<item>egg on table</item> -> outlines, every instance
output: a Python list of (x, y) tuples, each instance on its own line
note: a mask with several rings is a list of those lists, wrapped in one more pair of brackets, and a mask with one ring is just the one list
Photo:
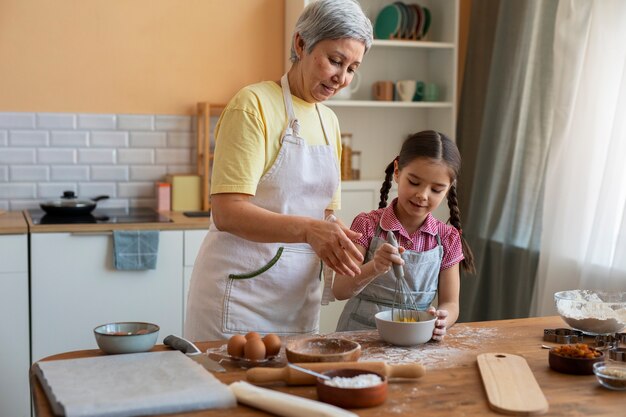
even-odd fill
[(249, 339), (246, 343), (244, 347), (244, 358), (250, 360), (264, 360), (266, 353), (266, 349), (265, 345), (260, 337)]
[(247, 341), (243, 335), (233, 335), (229, 340), (227, 346), (227, 350), (228, 354), (232, 357), (240, 358), (244, 356), (244, 347)]
[(276, 356), (280, 352), (281, 344), (281, 339), (275, 334), (271, 333), (262, 338), (263, 342), (266, 348), (266, 357), (271, 357)]

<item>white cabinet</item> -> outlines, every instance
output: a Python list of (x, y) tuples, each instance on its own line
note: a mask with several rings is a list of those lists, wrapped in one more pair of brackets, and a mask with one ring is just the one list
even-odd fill
[(0, 318), (0, 332), (5, 338), (2, 344), (0, 360), (0, 416), (22, 417), (30, 416), (30, 396), (28, 374), (30, 365), (29, 344), (29, 310), (28, 279), (28, 242), (26, 233), (16, 235), (0, 235)]
[(183, 319), (186, 319), (186, 309), (188, 296), (189, 286), (193, 269), (193, 267), (201, 245), (208, 231), (209, 230), (189, 230), (184, 232), (184, 278), (183, 301)]
[(31, 233), (31, 292), (32, 360), (37, 361), (44, 357), (66, 351), (98, 348), (92, 330), (103, 323), (122, 321), (144, 321), (160, 325), (159, 344), (167, 334), (182, 334), (183, 312), (183, 231), (160, 231), (157, 264), (156, 270), (134, 271), (118, 271), (113, 266), (113, 239), (111, 234), (85, 233)]

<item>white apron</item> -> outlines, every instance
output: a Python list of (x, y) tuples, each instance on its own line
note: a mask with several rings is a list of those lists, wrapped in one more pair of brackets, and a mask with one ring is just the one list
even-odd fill
[[(236, 333), (252, 331), (284, 335), (318, 332), (321, 294), (320, 280), (321, 262), (309, 244), (260, 243), (247, 240), (217, 229), (211, 220), (208, 234), (204, 240), (194, 266), (190, 285), (184, 336), (193, 341), (224, 339)], [(339, 183), (337, 158), (317, 106), (316, 107), (326, 141), (325, 145), (309, 146), (299, 135), (299, 125), (294, 113), (291, 95), (286, 74), (280, 79), (288, 121), (281, 140), (281, 147), (274, 163), (259, 181), (256, 195), (250, 199), (253, 204), (273, 212), (323, 219), (325, 210), (330, 203)]]
[[(378, 277), (369, 284), (356, 296), (351, 298), (345, 305), (337, 325), (337, 331), (366, 330), (375, 328), (375, 314), (381, 311), (392, 309), (396, 282), (396, 278), (393, 269)], [(443, 248), (438, 234), (437, 236), (438, 246), (430, 250), (422, 252), (406, 250), (401, 256), (405, 263), (403, 267), (404, 275), (419, 310), (426, 310), (430, 305), (437, 294), (440, 269), (443, 256)], [(374, 258), (375, 251), (387, 241), (378, 237), (382, 229), (379, 223), (376, 233), (369, 246), (364, 263)]]

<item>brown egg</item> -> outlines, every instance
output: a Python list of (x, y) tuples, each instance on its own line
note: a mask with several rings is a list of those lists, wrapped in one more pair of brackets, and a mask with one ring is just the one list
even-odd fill
[(248, 340), (244, 347), (244, 358), (251, 360), (261, 360), (265, 358), (266, 349), (262, 340), (259, 336), (258, 338), (253, 338)]
[(227, 346), (227, 351), (230, 356), (240, 358), (244, 356), (244, 347), (247, 341), (243, 335), (233, 335), (229, 340)]
[(281, 347), (281, 339), (275, 334), (270, 333), (265, 336), (262, 340), (266, 348), (266, 357), (272, 357), (278, 355)]
[(253, 331), (246, 333), (245, 338), (248, 340), (250, 340), (254, 338), (259, 338), (261, 337), (259, 333)]

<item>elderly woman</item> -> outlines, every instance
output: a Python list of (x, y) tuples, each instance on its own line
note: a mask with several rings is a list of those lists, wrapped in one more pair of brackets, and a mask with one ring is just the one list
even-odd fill
[(216, 128), (216, 145), (211, 188), (212, 216), (210, 227), (195, 264), (189, 292), (185, 336), (193, 341), (226, 338), (233, 334), (252, 331), (285, 335), (317, 332), (319, 323), (321, 260), (337, 273), (353, 276), (361, 271), (353, 259), (362, 260), (362, 256), (351, 240), (360, 236), (340, 223), (325, 220), (339, 207), (340, 193), (339, 157), (341, 151), (340, 132), (336, 115), (321, 103), (349, 85), (372, 41), (372, 25), (355, 0), (318, 0), (308, 5), (297, 22), (292, 41), (290, 70), (278, 81), (267, 81), (245, 87), (235, 95), (224, 111)]

